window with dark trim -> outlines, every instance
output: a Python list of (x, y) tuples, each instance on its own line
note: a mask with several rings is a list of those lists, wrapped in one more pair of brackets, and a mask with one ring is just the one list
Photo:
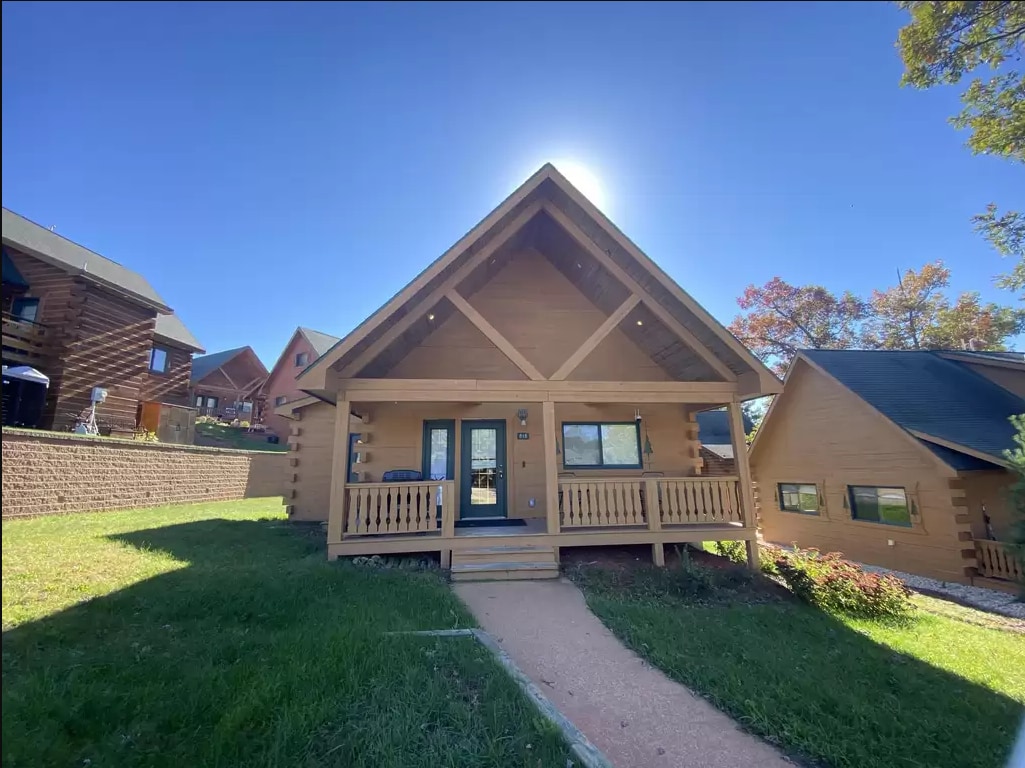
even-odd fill
[(274, 406), (281, 406), (287, 402), (287, 395), (280, 395), (274, 398)]
[(40, 298), (19, 297), (14, 299), (12, 303), (11, 314), (13, 317), (21, 321), (35, 323), (37, 320), (40, 302)]
[(166, 373), (168, 369), (169, 353), (165, 348), (154, 346), (151, 350), (149, 368), (150, 372), (159, 373)]
[(911, 510), (904, 487), (848, 486), (848, 496), (852, 519), (906, 527), (912, 527)]
[(566, 469), (641, 468), (641, 448), (639, 423), (635, 421), (625, 422), (563, 422), (562, 427), (562, 446), (563, 464)]
[(306, 352), (301, 352), (296, 354), (295, 359), (295, 366), (307, 366), (309, 359), (309, 354)]
[(425, 420), (423, 424), (422, 475), (425, 480), (452, 480), (455, 476), (455, 420)]
[(819, 501), (817, 485), (813, 484), (787, 483), (778, 483), (779, 510), (818, 515), (819, 511)]

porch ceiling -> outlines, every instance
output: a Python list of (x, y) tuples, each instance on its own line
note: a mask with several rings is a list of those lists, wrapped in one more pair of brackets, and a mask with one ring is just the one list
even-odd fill
[[(543, 210), (535, 213), (526, 224), (458, 284), (457, 291), (472, 302), (473, 295), (498, 274), (519, 253), (530, 248), (541, 254), (580, 291), (587, 300), (608, 317), (630, 296), (630, 291), (560, 225)], [(698, 354), (648, 308), (641, 303), (617, 327), (672, 379), (680, 381), (723, 381), (722, 377)], [(427, 337), (456, 311), (451, 302), (443, 298), (432, 307), (421, 306), (422, 316), (354, 375), (366, 378), (382, 378), (415, 347), (423, 343)], [(477, 307), (483, 314), (487, 315), (486, 307)]]

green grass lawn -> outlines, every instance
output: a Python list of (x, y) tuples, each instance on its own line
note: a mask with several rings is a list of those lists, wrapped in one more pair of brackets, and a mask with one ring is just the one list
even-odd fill
[(1011, 632), (998, 621), (984, 627), (961, 620), (956, 612), (937, 610), (923, 598), (921, 616), (910, 626), (900, 627), (868, 621), (840, 620), (760, 586), (718, 590), (712, 599), (688, 597), (681, 572), (647, 568), (631, 572), (583, 568), (571, 574), (584, 590), (590, 607), (617, 636), (652, 663), (732, 715), (748, 729), (777, 744), (792, 755), (836, 768), (996, 768), (1005, 765), (1025, 709), (1025, 635)]
[(224, 424), (203, 423), (195, 425), (197, 445), (246, 450), (277, 451), (283, 452), (290, 450), (283, 436), (280, 443), (276, 444), (267, 442), (267, 434), (261, 433), (249, 433), (244, 427), (234, 427)]
[(279, 503), (256, 500), (5, 522), (3, 526), (3, 654), (2, 761), (5, 766), (434, 766), (565, 766), (568, 751), (488, 653), (471, 640), (385, 636), (388, 631), (473, 626), (471, 617), (440, 577), (429, 573), (361, 570), (325, 560), (321, 530), (305, 531), (285, 522)]

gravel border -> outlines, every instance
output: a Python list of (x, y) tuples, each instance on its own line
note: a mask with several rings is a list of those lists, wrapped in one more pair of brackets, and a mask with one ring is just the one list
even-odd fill
[(1019, 601), (1014, 594), (986, 588), (942, 581), (875, 566), (857, 563), (864, 570), (868, 572), (893, 575), (905, 583), (909, 588), (931, 594), (947, 596), (965, 605), (985, 611), (1019, 619), (1025, 619), (1025, 603)]

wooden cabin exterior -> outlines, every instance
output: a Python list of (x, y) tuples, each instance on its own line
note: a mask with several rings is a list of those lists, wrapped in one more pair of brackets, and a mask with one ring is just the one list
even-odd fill
[(1006, 543), (1012, 521), (1010, 487), (1016, 480), (1001, 452), (1013, 444), (1009, 415), (1025, 412), (1025, 402), (1016, 392), (1025, 391), (1025, 359), (974, 353), (824, 351), (800, 352), (788, 371), (784, 393), (776, 398), (759, 429), (750, 453), (762, 531), (766, 541), (842, 552), (848, 559), (947, 581), (1011, 588), (1022, 575)]
[(276, 409), (306, 396), (299, 388), (296, 379), (300, 373), (339, 341), (337, 337), (307, 328), (299, 327), (295, 331), (270, 372), (262, 392), (268, 404), (264, 423), (268, 430), (279, 436), (283, 440), (287, 439), (292, 421), (291, 416), (277, 413)]
[(704, 477), (695, 417), (699, 410), (726, 407), (737, 447), (745, 446), (740, 400), (780, 391), (780, 383), (758, 360), (650, 260), (548, 164), (395, 297), (300, 374), (297, 385), (309, 396), (278, 409), (293, 416), (289, 510), (294, 519), (327, 521), (328, 556), (437, 550), (456, 578), (480, 576), (516, 578), (556, 575), (559, 547), (612, 544), (651, 544), (655, 563), (663, 563), (665, 543), (728, 539), (746, 541), (753, 562), (756, 552), (754, 514), (745, 450), (733, 476)]
[(264, 412), (265, 397), (263, 391), (269, 373), (250, 346), (245, 346), (198, 357), (193, 360), (189, 394), (190, 402), (200, 416), (211, 416), (222, 420), (231, 421), (236, 419), (254, 424), (260, 423)]
[[(70, 429), (78, 417), (89, 408), (93, 387), (106, 388), (109, 397), (96, 411), (102, 431), (135, 431), (140, 413), (140, 404), (163, 396), (150, 371), (157, 339), (157, 327), (172, 311), (142, 276), (10, 211), (3, 208), (3, 361), (5, 365), (30, 365), (51, 378), (41, 428)], [(192, 349), (200, 349), (191, 335), (177, 318), (173, 318), (166, 342), (182, 350), (176, 361), (175, 376), (188, 378)]]

